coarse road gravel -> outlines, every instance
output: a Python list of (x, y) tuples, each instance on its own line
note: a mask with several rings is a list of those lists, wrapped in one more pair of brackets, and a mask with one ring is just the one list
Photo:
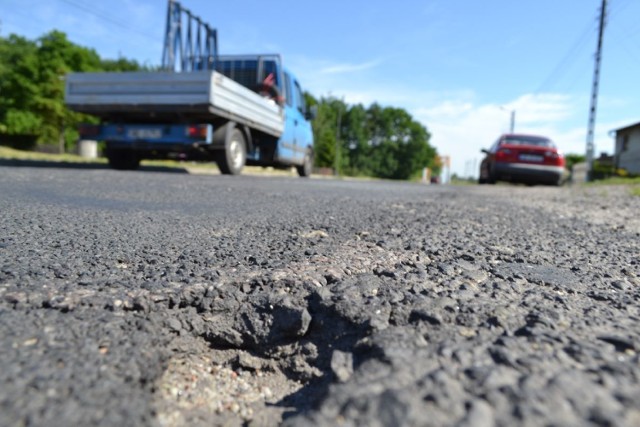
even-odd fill
[(0, 177), (0, 426), (209, 426), (214, 425), (361, 426), (640, 426), (640, 200), (623, 187), (426, 186), (421, 184), (245, 176), (199, 176), (171, 173), (2, 167)]

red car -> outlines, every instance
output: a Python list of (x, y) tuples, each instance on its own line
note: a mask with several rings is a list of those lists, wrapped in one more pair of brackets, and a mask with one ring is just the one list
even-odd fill
[(553, 142), (549, 138), (541, 136), (518, 134), (504, 134), (495, 142), (489, 150), (480, 150), (487, 155), (481, 162), (479, 180), (479, 184), (493, 184), (497, 181), (505, 181), (532, 184), (541, 184), (562, 185), (566, 176), (565, 159)]

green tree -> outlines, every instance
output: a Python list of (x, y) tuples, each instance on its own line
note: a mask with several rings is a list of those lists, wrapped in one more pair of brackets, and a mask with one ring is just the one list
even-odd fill
[(409, 113), (400, 108), (384, 107), (374, 103), (368, 109), (361, 105), (347, 106), (343, 101), (330, 97), (314, 101), (318, 107), (318, 114), (314, 124), (314, 130), (316, 157), (316, 165), (323, 167), (338, 167), (338, 172), (350, 175), (362, 175), (393, 179), (408, 179), (419, 175), (424, 167), (429, 167), (438, 174), (442, 165), (438, 161), (436, 150), (428, 144), (430, 136), (425, 127), (413, 119)]
[(39, 39), (38, 53), (40, 88), (40, 92), (34, 103), (35, 111), (42, 119), (43, 123), (40, 133), (41, 140), (48, 142), (61, 140), (66, 148), (77, 139), (76, 129), (78, 124), (86, 120), (85, 116), (71, 111), (65, 107), (64, 100), (65, 76), (72, 71), (97, 71), (101, 69), (100, 58), (94, 50), (80, 47), (70, 42), (64, 33), (57, 31), (52, 31)]
[(109, 59), (101, 61), (101, 71), (113, 72), (128, 71), (151, 70), (147, 67), (142, 67), (137, 61), (124, 58), (119, 58), (116, 60), (109, 60)]
[(94, 50), (77, 45), (69, 41), (64, 33), (52, 30), (35, 41), (31, 41), (13, 34), (6, 38), (0, 37), (0, 132), (12, 135), (35, 135), (40, 143), (59, 143), (68, 149), (78, 138), (77, 125), (84, 122), (95, 122), (95, 118), (70, 111), (64, 104), (65, 75), (70, 72), (103, 71), (133, 71), (141, 69), (137, 62), (121, 58), (117, 60), (102, 60)]
[(37, 44), (17, 35), (11, 35), (6, 39), (0, 37), (0, 132), (11, 134), (26, 134), (31, 133), (35, 134), (42, 123), (41, 119), (32, 111), (33, 101), (39, 94), (38, 73)]
[(565, 160), (567, 169), (571, 170), (574, 164), (581, 163), (586, 162), (586, 156), (582, 154), (569, 153), (565, 155)]
[(344, 117), (342, 134), (343, 144), (348, 154), (349, 162), (346, 171), (351, 175), (372, 175), (372, 170), (370, 166), (370, 148), (369, 141), (371, 140), (369, 130), (367, 126), (367, 110), (360, 104), (350, 107)]
[(423, 168), (433, 163), (437, 153), (429, 144), (430, 135), (424, 126), (413, 119), (409, 113), (402, 109), (390, 107), (382, 107), (377, 104), (372, 104), (367, 111), (368, 132), (369, 136), (366, 165), (360, 164), (370, 170), (374, 176), (392, 179), (408, 179), (418, 175)]
[(349, 157), (343, 151), (342, 144), (337, 144), (338, 139), (338, 121), (341, 120), (347, 108), (343, 101), (333, 98), (322, 98), (313, 105), (317, 105), (317, 115), (313, 122), (315, 160), (316, 166), (320, 167), (335, 168), (336, 152), (339, 160), (338, 170), (342, 170), (341, 163)]

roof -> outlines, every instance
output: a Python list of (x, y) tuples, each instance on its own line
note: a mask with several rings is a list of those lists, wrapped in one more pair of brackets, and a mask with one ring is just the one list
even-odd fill
[(640, 127), (640, 122), (638, 122), (621, 128), (614, 129), (610, 132), (617, 132), (629, 130), (633, 128)]
[(550, 138), (545, 136), (523, 133), (506, 133), (501, 135), (500, 139), (507, 138), (524, 138), (535, 139), (546, 140), (550, 140)]

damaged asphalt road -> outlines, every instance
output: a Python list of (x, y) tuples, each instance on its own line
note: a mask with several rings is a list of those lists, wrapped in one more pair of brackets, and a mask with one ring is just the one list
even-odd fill
[(161, 173), (8, 168), (0, 169), (0, 426), (41, 426), (96, 425), (115, 426), (244, 425), (255, 426), (416, 425), (429, 426), (640, 425), (640, 200), (621, 187), (564, 188), (496, 186), (447, 187), (397, 183), (254, 177), (196, 176)]

